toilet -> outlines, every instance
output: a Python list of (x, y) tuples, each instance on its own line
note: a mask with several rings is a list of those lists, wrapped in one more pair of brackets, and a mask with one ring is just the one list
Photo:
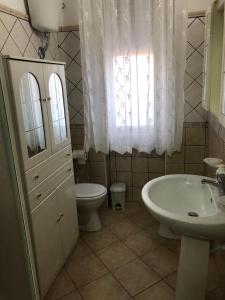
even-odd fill
[(75, 195), (77, 203), (79, 227), (81, 231), (96, 231), (100, 230), (102, 226), (98, 211), (98, 207), (99, 208), (106, 198), (107, 193), (107, 189), (103, 185), (91, 183), (82, 183), (78, 184), (75, 184)]

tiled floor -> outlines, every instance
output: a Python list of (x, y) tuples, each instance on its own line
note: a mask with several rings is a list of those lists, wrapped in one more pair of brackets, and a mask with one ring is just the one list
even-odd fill
[[(103, 225), (102, 231), (92, 233), (82, 232), (76, 247), (44, 300), (124, 300), (128, 299), (143, 300), (173, 300), (175, 297), (175, 292), (178, 263), (180, 242), (168, 240), (161, 237), (157, 234), (158, 224), (154, 219), (145, 209), (141, 203), (129, 202), (125, 212), (115, 212), (110, 209), (105, 208), (101, 210), (101, 214)], [(213, 257), (210, 257), (207, 295), (207, 300), (217, 300), (222, 299), (220, 294), (217, 267)]]

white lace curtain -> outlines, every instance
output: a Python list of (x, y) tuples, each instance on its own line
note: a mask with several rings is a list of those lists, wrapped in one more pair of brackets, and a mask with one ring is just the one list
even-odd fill
[(155, 149), (160, 154), (166, 151), (170, 154), (175, 151), (180, 149), (182, 139), (183, 123), (184, 90), (183, 86), (185, 65), (186, 25), (186, 17), (182, 0), (80, 0), (80, 30), (84, 99), (85, 131), (85, 150), (93, 149), (107, 153), (111, 150), (121, 153), (127, 152), (131, 153), (133, 148), (143, 152), (150, 152)]

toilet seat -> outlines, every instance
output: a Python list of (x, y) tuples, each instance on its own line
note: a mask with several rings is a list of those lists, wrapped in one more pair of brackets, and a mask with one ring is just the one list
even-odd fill
[(107, 189), (103, 186), (99, 184), (89, 183), (82, 183), (78, 184), (75, 184), (75, 191), (76, 199), (84, 201), (86, 200), (87, 201), (93, 199), (93, 200), (100, 197), (104, 196), (107, 192)]

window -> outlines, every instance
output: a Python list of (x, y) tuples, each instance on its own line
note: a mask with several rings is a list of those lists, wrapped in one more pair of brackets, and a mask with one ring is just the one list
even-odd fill
[(153, 55), (143, 54), (138, 55), (124, 56), (116, 56), (113, 60), (114, 86), (116, 123), (116, 127), (126, 126), (130, 126), (134, 127), (139, 126), (153, 126), (154, 122), (154, 72)]

